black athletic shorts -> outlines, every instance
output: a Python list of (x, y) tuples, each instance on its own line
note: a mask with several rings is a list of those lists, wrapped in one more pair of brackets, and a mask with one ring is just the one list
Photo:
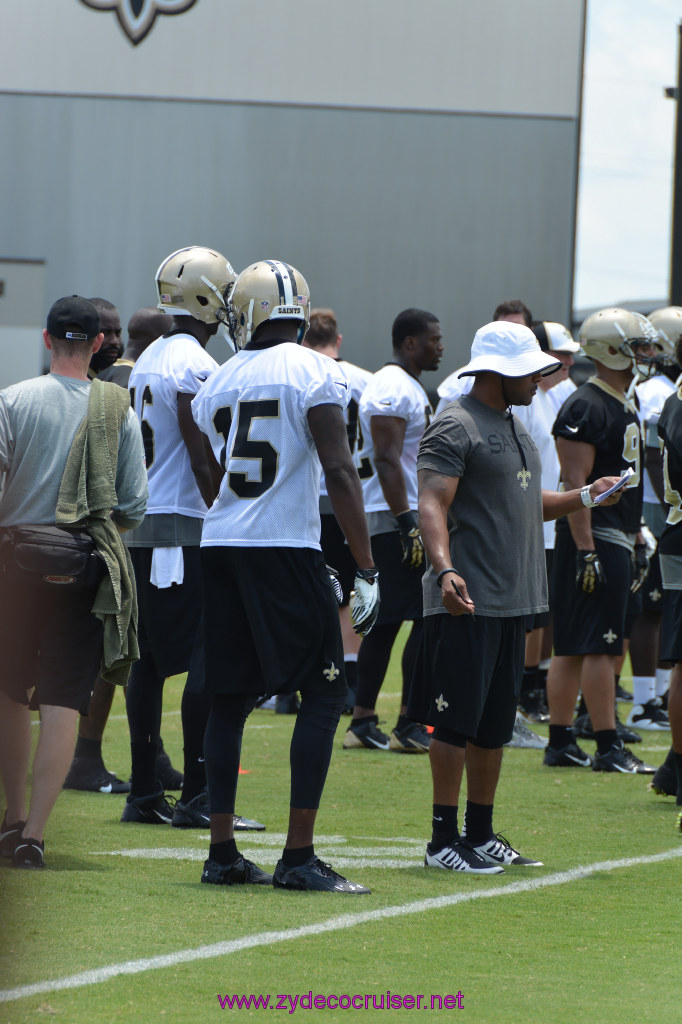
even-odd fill
[(632, 564), (629, 550), (621, 545), (595, 538), (595, 547), (605, 574), (606, 586), (590, 596), (579, 592), (575, 585), (577, 551), (569, 529), (557, 530), (552, 571), (552, 583), (550, 597), (554, 627), (554, 653), (559, 656), (581, 656), (589, 654), (605, 654), (616, 656), (622, 654), (626, 614), (628, 606), (632, 576)]
[(445, 614), (425, 616), (420, 653), (408, 704), (408, 715), (416, 720), (461, 734), (482, 747), (492, 749), (503, 746), (512, 737), (524, 666), (526, 616), (499, 618), (463, 615), (455, 617)]
[(82, 591), (72, 592), (67, 585), (27, 584), (23, 574), (9, 563), (0, 567), (0, 685), (13, 701), (35, 708), (42, 705), (70, 708), (87, 714), (93, 687), (101, 667), (103, 635), (103, 624), (91, 612), (99, 584)]
[(139, 547), (129, 549), (136, 577), (139, 615), (138, 638), (141, 654), (151, 654), (157, 675), (164, 678), (189, 671), (195, 642), (201, 638), (202, 598), (200, 551), (199, 546), (183, 547), (184, 575), (183, 584), (174, 584), (167, 588), (158, 588), (150, 582), (153, 548)]
[(678, 558), (663, 555), (665, 563), (661, 570), (667, 584), (663, 592), (663, 613), (661, 625), (660, 660), (674, 663), (682, 661), (682, 589), (672, 589), (682, 585), (681, 570)]
[(204, 585), (206, 684), (207, 692), (267, 695), (295, 690), (345, 695), (347, 691), (337, 602), (322, 552), (306, 548), (250, 548), (209, 546), (200, 549)]
[(323, 554), (327, 564), (338, 571), (343, 593), (343, 607), (348, 606), (350, 593), (353, 588), (356, 568), (356, 564), (342, 531), (334, 514), (322, 513), (320, 517), (321, 521), (321, 536), (320, 540)]
[(377, 624), (386, 624), (421, 619), (423, 615), (422, 569), (418, 570), (411, 569), (402, 563), (402, 549), (400, 541), (400, 535), (398, 531), (373, 535), (371, 541), (373, 558), (380, 575), (380, 604)]

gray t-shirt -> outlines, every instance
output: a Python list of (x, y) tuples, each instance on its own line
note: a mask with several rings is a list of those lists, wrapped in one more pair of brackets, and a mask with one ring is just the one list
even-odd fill
[[(490, 408), (468, 394), (447, 406), (429, 425), (421, 442), (417, 464), (418, 471), (428, 469), (447, 476), (459, 478), (458, 488), (448, 515), (451, 563), (464, 579), (478, 616), (507, 617), (532, 614), (547, 610), (547, 587), (542, 522), (541, 467), (539, 453), (530, 435), (518, 419), (514, 419), (517, 444), (509, 415)], [(446, 614), (433, 569), (429, 567), (423, 578), (425, 615)], [(518, 444), (522, 446), (527, 468), (526, 473)]]
[[(0, 526), (27, 524), (54, 524), (58, 494), (64, 470), (74, 437), (88, 410), (90, 382), (50, 373), (44, 376), (19, 383), (0, 392)], [(130, 409), (120, 432), (116, 487), (119, 503), (114, 513), (115, 522), (126, 529), (138, 524), (143, 517), (146, 505), (147, 488), (143, 446), (139, 424)]]

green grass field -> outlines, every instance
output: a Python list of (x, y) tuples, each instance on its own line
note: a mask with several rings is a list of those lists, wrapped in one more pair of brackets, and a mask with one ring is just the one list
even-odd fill
[[(420, 996), (423, 1019), (450, 1017), (479, 1024), (562, 1024), (568, 1022), (678, 1024), (680, 1017), (680, 836), (674, 831), (675, 803), (647, 792), (647, 777), (604, 775), (581, 769), (545, 769), (540, 751), (507, 750), (494, 823), (519, 849), (543, 860), (545, 868), (512, 870), (490, 879), (423, 869), (423, 851), (430, 829), (430, 778), (427, 757), (340, 749), (346, 718), (341, 723), (318, 823), (317, 853), (350, 877), (372, 887), (372, 896), (362, 898), (202, 886), (198, 882), (209, 839), (200, 831), (120, 824), (123, 797), (63, 792), (45, 835), (48, 869), (42, 872), (16, 871), (1, 863), (0, 1021), (13, 1024), (51, 1019), (68, 1024), (163, 1021), (172, 1024), (244, 1019), (344, 1021), (351, 1015), (386, 1021), (404, 1019), (411, 1009), (396, 1008), (395, 997)], [(275, 867), (287, 822), (290, 718), (259, 710), (250, 717), (245, 736), (237, 810), (267, 823), (265, 834), (241, 834), (240, 849), (264, 867)], [(124, 775), (130, 767), (123, 694), (117, 696), (104, 743), (107, 766)], [(181, 766), (180, 698), (182, 678), (167, 681), (162, 736), (175, 764)], [(378, 709), (392, 726), (398, 702), (397, 660), (395, 656)], [(658, 765), (669, 747), (670, 735), (645, 733), (637, 755)], [(307, 1008), (307, 994), (355, 998), (354, 1008)], [(270, 1008), (229, 1008), (224, 996), (270, 996)], [(274, 1010), (278, 997), (306, 995), (304, 1004)], [(371, 996), (387, 996), (394, 997), (393, 1009), (374, 1009)], [(454, 997), (439, 1010), (430, 997)]]

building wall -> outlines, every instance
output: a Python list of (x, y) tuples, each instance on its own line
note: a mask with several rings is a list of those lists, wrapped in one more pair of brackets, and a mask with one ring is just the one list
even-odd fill
[(237, 5), (229, 0), (199, 0), (184, 15), (158, 18), (148, 36), (134, 48), (110, 11), (94, 11), (77, 0), (31, 0), (9, 15), (16, 25), (0, 39), (0, 152), (0, 194), (10, 199), (0, 210), (1, 257), (45, 259), (45, 302), (72, 291), (107, 297), (119, 306), (123, 319), (154, 300), (154, 271), (165, 254), (185, 244), (206, 244), (222, 250), (237, 269), (260, 258), (286, 258), (308, 277), (314, 305), (332, 305), (338, 312), (346, 357), (375, 370), (389, 354), (390, 324), (396, 312), (410, 304), (432, 309), (443, 321), (448, 347), (440, 376), (465, 360), (472, 335), (502, 298), (523, 297), (539, 317), (569, 321), (584, 4), (581, 0), (480, 0), (423, 0), (418, 9), (403, 0), (350, 0), (332, 5), (315, 0)]

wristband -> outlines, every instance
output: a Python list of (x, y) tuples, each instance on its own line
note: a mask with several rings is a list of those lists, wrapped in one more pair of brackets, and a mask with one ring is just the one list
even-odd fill
[(588, 484), (581, 489), (580, 494), (581, 500), (584, 506), (588, 508), (592, 508), (597, 507), (597, 503), (592, 497), (590, 493), (590, 488)]
[(449, 567), (442, 570), (437, 574), (436, 578), (436, 582), (439, 587), (442, 587), (442, 580), (443, 576), (449, 573), (453, 573), (459, 575), (458, 571), (454, 567)]

